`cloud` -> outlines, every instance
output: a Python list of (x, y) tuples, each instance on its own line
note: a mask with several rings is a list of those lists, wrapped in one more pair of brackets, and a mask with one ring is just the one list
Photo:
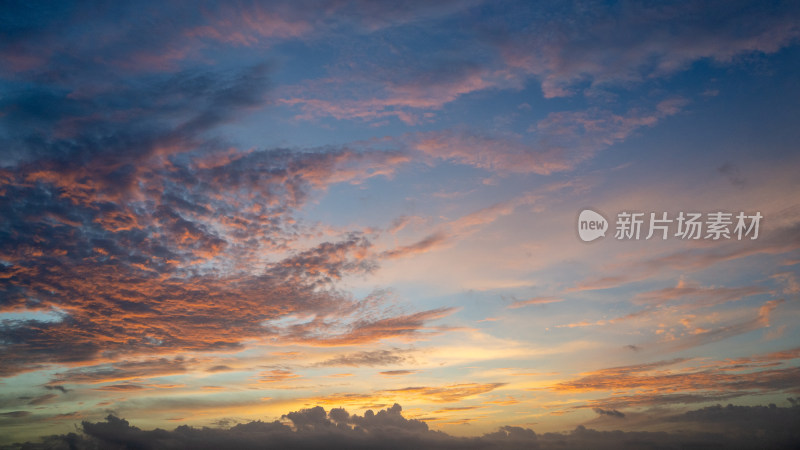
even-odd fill
[[(390, 173), (403, 158), (392, 152), (359, 152), (337, 149), (302, 152), (279, 149), (243, 152), (217, 149), (198, 135), (225, 120), (231, 112), (252, 105), (252, 96), (258, 97), (263, 74), (258, 70), (220, 81), (213, 76), (187, 75), (165, 81), (168, 101), (155, 102), (160, 91), (121, 93), (120, 106), (130, 99), (133, 117), (123, 123), (104, 119), (78, 120), (76, 131), (86, 137), (44, 136), (62, 113), (68, 117), (104, 107), (102, 96), (93, 98), (95, 103), (66, 107), (41, 128), (18, 109), (7, 117), (21, 134), (11, 148), (31, 149), (2, 169), (4, 195), (0, 206), (8, 211), (1, 229), (0, 255), (3, 259), (0, 310), (58, 311), (59, 321), (3, 321), (0, 327), (4, 347), (2, 373), (6, 375), (39, 368), (44, 363), (89, 362), (103, 351), (141, 354), (146, 352), (237, 348), (246, 337), (279, 338), (274, 328), (264, 327), (264, 322), (297, 312), (318, 314), (319, 322), (339, 327), (338, 341), (359, 342), (359, 338), (341, 331), (343, 323), (332, 319), (339, 313), (352, 322), (356, 309), (374, 308), (380, 301), (359, 302), (333, 289), (333, 283), (347, 274), (367, 273), (376, 266), (368, 253), (371, 243), (361, 232), (346, 233), (339, 241), (319, 243), (308, 248), (291, 247), (309, 232), (298, 225), (291, 213), (305, 202), (309, 189), (325, 189), (330, 183), (353, 182)], [(394, 335), (390, 316), (368, 315), (375, 320), (352, 323), (352, 330), (371, 341)], [(417, 327), (440, 313), (432, 312), (406, 315), (403, 335), (409, 339)], [(152, 137), (142, 133), (132, 141), (125, 137), (139, 126), (155, 130), (185, 113), (185, 121), (176, 123), (177, 131), (154, 131)], [(325, 329), (316, 329), (316, 338), (323, 338)], [(35, 102), (20, 98), (31, 107)], [(302, 335), (295, 329), (293, 340)]]
[(594, 408), (593, 411), (602, 416), (608, 416), (608, 417), (624, 419), (625, 418), (625, 414), (619, 411), (611, 409), (612, 410), (607, 410), (600, 408)]
[[(537, 191), (533, 193), (524, 193), (508, 200), (498, 202), (452, 220), (444, 222), (435, 227), (434, 231), (416, 242), (411, 244), (384, 251), (379, 255), (383, 258), (388, 259), (407, 257), (441, 249), (453, 244), (459, 240), (471, 235), (502, 217), (512, 214), (517, 208), (534, 204), (542, 198), (543, 194)], [(542, 191), (551, 191), (556, 188), (548, 186)]]
[[(408, 158), (396, 152), (338, 148), (241, 150), (216, 134), (220, 127), (269, 102), (271, 65), (256, 61), (235, 68), (164, 67), (187, 56), (184, 45), (193, 40), (213, 41), (230, 34), (214, 34), (213, 30), (237, 28), (245, 44), (254, 45), (262, 39), (298, 37), (310, 27), (299, 9), (266, 9), (260, 4), (242, 4), (243, 11), (209, 3), (198, 6), (197, 13), (169, 16), (175, 5), (162, 5), (152, 17), (118, 4), (112, 9), (130, 20), (116, 25), (83, 6), (49, 11), (11, 7), (8, 16), (20, 18), (5, 33), (3, 49), (51, 47), (52, 53), (34, 52), (39, 60), (25, 69), (26, 89), (11, 89), (0, 101), (3, 154), (0, 167), (4, 221), (0, 226), (2, 267), (0, 311), (58, 311), (59, 321), (4, 321), (0, 326), (2, 376), (37, 369), (48, 363), (89, 363), (102, 354), (132, 357), (152, 353), (236, 349), (245, 338), (279, 338), (264, 323), (296, 312), (318, 314), (320, 320), (342, 327), (334, 316), (351, 314), (360, 303), (333, 289), (333, 282), (348, 274), (366, 273), (376, 266), (366, 254), (371, 242), (356, 231), (337, 241), (311, 243), (310, 248), (292, 246), (316, 233), (293, 217), (310, 193), (336, 183), (358, 183), (373, 176), (388, 176)], [(64, 46), (54, 41), (67, 34), (81, 42), (63, 59)], [(143, 70), (116, 70), (122, 63), (138, 64), (145, 60), (154, 63)], [(368, 340), (391, 336), (391, 330), (375, 331)], [(426, 320), (413, 315), (408, 327)], [(371, 314), (377, 323), (390, 317)], [(104, 39), (91, 39), (96, 32)]]
[(722, 262), (735, 260), (761, 254), (776, 255), (787, 253), (800, 248), (800, 240), (798, 231), (800, 224), (795, 216), (791, 216), (786, 222), (768, 231), (764, 230), (758, 239), (715, 243), (714, 247), (691, 247), (632, 261), (626, 261), (619, 266), (618, 274), (611, 274), (580, 281), (573, 290), (585, 290), (608, 289), (645, 279), (657, 273), (662, 274), (671, 269), (677, 269), (683, 272), (701, 270)]
[[(119, 5), (99, 11), (84, 5), (63, 6), (46, 11), (33, 11), (20, 7), (8, 8), (9, 20), (0, 52), (9, 63), (5, 72), (23, 79), (52, 77), (53, 70), (91, 80), (86, 89), (108, 88), (109, 77), (124, 73), (178, 71), (188, 62), (206, 62), (208, 53), (244, 46), (263, 47), (297, 39), (320, 40), (335, 32), (342, 48), (326, 76), (305, 82), (281, 94), (280, 103), (299, 109), (298, 118), (328, 117), (379, 121), (393, 116), (410, 124), (422, 122), (426, 114), (471, 93), (495, 89), (519, 89), (531, 78), (539, 78), (546, 97), (569, 95), (587, 83), (592, 87), (637, 83), (654, 78), (666, 77), (704, 59), (727, 65), (742, 55), (777, 51), (798, 37), (793, 20), (799, 15), (796, 7), (782, 3), (769, 10), (742, 1), (733, 7), (718, 1), (691, 6), (693, 20), (684, 20), (685, 5), (670, 3), (662, 5), (598, 5), (580, 1), (566, 6), (516, 4), (516, 20), (508, 20), (505, 8), (484, 8), (480, 20), (471, 12), (478, 2), (406, 2), (400, 7), (359, 2), (325, 1), (313, 8), (286, 2), (269, 3), (241, 2), (234, 6), (203, 1), (190, 12), (178, 4), (133, 6)], [(342, 29), (372, 36), (367, 42), (342, 36)], [(455, 26), (459, 39), (444, 39)], [(425, 21), (433, 21), (440, 26), (419, 28)], [(419, 39), (430, 48), (420, 53)]]
[(628, 392), (632, 393), (593, 399), (578, 407), (583, 408), (617, 409), (629, 407), (695, 403), (725, 400), (757, 393), (768, 394), (797, 391), (800, 387), (796, 378), (800, 369), (790, 363), (800, 355), (796, 349), (786, 351), (722, 361), (708, 362), (698, 367), (685, 367), (689, 360), (677, 359), (603, 369), (585, 373), (577, 378), (555, 384), (552, 390), (567, 392)]
[[(588, 84), (590, 88), (638, 84), (654, 78), (664, 78), (685, 69), (696, 61), (707, 60), (720, 64), (729, 64), (739, 57), (755, 53), (773, 53), (796, 40), (800, 33), (794, 25), (800, 11), (791, 2), (780, 2), (772, 8), (762, 8), (758, 2), (742, 1), (733, 2), (714, 1), (694, 4), (688, 10), (680, 3), (606, 5), (586, 2), (577, 2), (554, 9), (543, 18), (536, 8), (523, 9), (519, 14), (532, 18), (539, 25), (520, 32), (489, 28), (486, 37), (501, 53), (507, 64), (539, 78), (546, 98), (572, 95)], [(575, 14), (576, 9), (582, 10), (583, 14)]]
[[(509, 19), (505, 8), (482, 8), (480, 17), (467, 13), (470, 1), (442, 9), (446, 15), (433, 14), (430, 20), (441, 20), (438, 27), (422, 30), (403, 19), (390, 28), (373, 27), (368, 30), (375, 38), (368, 43), (352, 41), (338, 63), (332, 65), (324, 77), (305, 81), (282, 91), (279, 102), (298, 111), (296, 118), (304, 120), (332, 117), (341, 120), (360, 120), (382, 125), (391, 117), (412, 125), (426, 122), (444, 106), (475, 93), (491, 90), (519, 90), (533, 79), (539, 80), (545, 99), (581, 94), (590, 99), (616, 96), (616, 90), (635, 87), (653, 80), (661, 80), (683, 71), (700, 61), (709, 61), (719, 65), (731, 65), (750, 55), (776, 52), (796, 41), (800, 33), (793, 24), (800, 14), (797, 7), (783, 2), (766, 9), (756, 2), (740, 1), (733, 6), (719, 0), (691, 6), (691, 20), (686, 20), (686, 8), (681, 3), (604, 5), (579, 0), (565, 5), (515, 4), (515, 19)], [(513, 170), (512, 160), (535, 173), (548, 173), (559, 170), (564, 161), (544, 152), (514, 151), (503, 157), (484, 156), (483, 164), (493, 159)], [(430, 12), (423, 5), (406, 5), (408, 16), (420, 20)], [(423, 38), (428, 49), (424, 53), (417, 50)], [(363, 14), (343, 7), (351, 18)], [(446, 32), (456, 26), (458, 39)], [(397, 39), (397, 30), (406, 30), (404, 38)], [(473, 146), (481, 138), (473, 136)]]
[(444, 233), (438, 232), (426, 237), (414, 243), (383, 252), (381, 257), (389, 259), (400, 258), (430, 251), (439, 247), (446, 241), (447, 237)]
[(508, 306), (508, 308), (513, 309), (519, 308), (530, 305), (540, 305), (559, 302), (563, 301), (563, 299), (554, 297), (536, 297), (526, 300), (519, 300), (515, 301)]
[(717, 168), (718, 172), (726, 177), (730, 183), (734, 186), (738, 188), (743, 188), (748, 183), (744, 177), (741, 173), (739, 167), (730, 162), (726, 162), (721, 166)]
[[(464, 383), (437, 385), (418, 385), (399, 388), (377, 390), (365, 393), (357, 392), (338, 393), (304, 399), (307, 404), (314, 404), (338, 406), (348, 405), (362, 409), (382, 407), (397, 402), (410, 401), (416, 403), (420, 402), (440, 404), (445, 403), (455, 403), (481, 396), (507, 385), (507, 383), (481, 383), (472, 382)], [(393, 374), (388, 376), (397, 376), (403, 373)]]
[(800, 284), (797, 279), (793, 272), (780, 272), (774, 274), (769, 277), (776, 280), (777, 280), (786, 285), (785, 286), (782, 291), (785, 294), (791, 295), (800, 293)]
[[(0, 281), (1, 311), (57, 311), (58, 321), (17, 320), (0, 323), (2, 376), (38, 368), (45, 363), (90, 362), (103, 352), (131, 354), (237, 348), (243, 338), (278, 338), (263, 323), (295, 312), (315, 313), (332, 324), (337, 313), (350, 314), (360, 303), (333, 289), (333, 283), (345, 275), (370, 272), (376, 265), (367, 255), (371, 242), (360, 232), (345, 233), (340, 240), (308, 243), (312, 227), (299, 224), (293, 213), (307, 201), (309, 192), (337, 183), (357, 183), (374, 176), (387, 176), (407, 158), (395, 152), (337, 148), (298, 150), (282, 149), (240, 150), (223, 142), (213, 131), (249, 110), (266, 104), (269, 66), (260, 63), (237, 71), (188, 71), (130, 79), (111, 76), (100, 85), (79, 77), (65, 81), (70, 89), (43, 81), (26, 90), (10, 92), (1, 101), (4, 146), (9, 149), (0, 163), (3, 195), (0, 206), (7, 213), (0, 228), (0, 256), (5, 262)], [(373, 340), (393, 334), (373, 332)], [(426, 318), (410, 318), (417, 324)]]
[(444, 403), (460, 401), (475, 396), (492, 391), (505, 385), (505, 383), (463, 383), (439, 387), (419, 386), (388, 390), (387, 393), (398, 394), (415, 398), (422, 398), (433, 402)]
[[(101, 350), (136, 354), (140, 352), (236, 348), (246, 336), (322, 343), (332, 345), (363, 343), (396, 336), (410, 339), (418, 333), (427, 321), (442, 317), (450, 311), (446, 309), (395, 316), (380, 311), (381, 296), (371, 296), (363, 300), (355, 300), (330, 289), (330, 283), (344, 274), (370, 270), (372, 264), (364, 255), (370, 243), (356, 233), (337, 243), (324, 243), (271, 264), (263, 274), (235, 273), (226, 277), (211, 273), (181, 274), (178, 267), (158, 267), (158, 261), (148, 262), (140, 257), (158, 257), (164, 247), (137, 244), (134, 257), (114, 248), (120, 244), (127, 244), (131, 234), (145, 236), (140, 231), (126, 230), (115, 244), (105, 232), (105, 247), (119, 255), (110, 260), (103, 254), (98, 257), (83, 250), (55, 259), (51, 256), (5, 255), (16, 263), (3, 268), (19, 273), (17, 277), (5, 277), (0, 283), (10, 295), (5, 298), (6, 308), (25, 307), (30, 292), (38, 292), (38, 307), (53, 305), (71, 311), (59, 321), (43, 322), (34, 320), (3, 322), (0, 328), (8, 352), (3, 354), (3, 368), (8, 374), (37, 368), (43, 362), (91, 361)], [(304, 324), (287, 327), (271, 326), (268, 321), (293, 314), (312, 315), (317, 318)], [(136, 377), (139, 373), (124, 375), (132, 366), (117, 366), (100, 371), (100, 375)], [(71, 379), (80, 372), (71, 371), (64, 375)], [(202, 300), (209, 297), (217, 299), (212, 303)], [(171, 216), (179, 224), (183, 217)], [(157, 266), (151, 269), (142, 264)]]
[(426, 335), (441, 333), (446, 328), (430, 327), (426, 329), (425, 324), (448, 316), (454, 312), (456, 308), (439, 308), (415, 313), (381, 318), (365, 311), (354, 308), (347, 312), (348, 322), (331, 323), (324, 321), (321, 315), (311, 321), (280, 328), (272, 328), (271, 332), (279, 336), (282, 341), (306, 345), (325, 346), (338, 346), (363, 344), (391, 338), (405, 340), (414, 340)]
[[(770, 327), (770, 316), (773, 310), (777, 308), (784, 301), (784, 299), (766, 301), (758, 310), (756, 317), (749, 319), (710, 329), (695, 328), (693, 331), (678, 338), (669, 335), (661, 344), (663, 348), (674, 351), (686, 349), (708, 344), (750, 332), (756, 330)], [(686, 329), (692, 326), (686, 318), (680, 322)]]
[(0, 413), (0, 417), (9, 418), (22, 418), (30, 416), (32, 414), (28, 411), (12, 411), (8, 412)]
[(706, 287), (686, 282), (682, 280), (676, 286), (650, 291), (637, 293), (633, 299), (633, 303), (649, 305), (662, 305), (680, 300), (691, 303), (693, 307), (706, 307), (740, 300), (744, 298), (766, 292), (764, 288), (756, 286), (730, 287)]
[(275, 275), (287, 278), (298, 276), (308, 279), (315, 279), (317, 283), (326, 284), (335, 279), (340, 279), (344, 273), (362, 273), (369, 272), (375, 267), (375, 263), (366, 258), (366, 253), (371, 244), (364, 236), (353, 234), (346, 240), (335, 243), (325, 242), (312, 249), (306, 250), (283, 260), (277, 265), (273, 271)]
[(345, 75), (310, 81), (286, 90), (285, 94), (278, 103), (300, 110), (295, 119), (308, 120), (331, 117), (341, 120), (355, 120), (380, 123), (394, 117), (407, 125), (418, 125), (430, 120), (433, 111), (440, 110), (446, 105), (468, 94), (494, 88), (504, 88), (519, 84), (508, 80), (505, 73), (472, 60), (473, 54), (455, 58), (416, 60), (398, 66), (396, 61), (380, 61), (381, 65), (369, 59), (347, 63), (349, 70), (355, 66), (363, 66), (363, 71), (350, 71)]
[[(792, 398), (788, 398), (790, 408), (776, 406), (775, 404), (763, 405), (736, 405), (728, 404), (724, 406), (719, 404), (689, 411), (661, 416), (658, 420), (668, 426), (672, 425), (685, 429), (714, 433), (727, 434), (741, 440), (739, 447), (755, 447), (765, 440), (773, 440), (776, 447), (785, 445), (790, 447), (797, 438), (796, 433), (790, 431), (792, 422), (797, 420), (800, 416), (800, 410)], [(759, 430), (760, 437), (750, 435), (750, 430)]]
[[(2, 92), (0, 104), (0, 330), (0, 378), (41, 370), (36, 376), (19, 378), (36, 386), (2, 410), (4, 423), (97, 418), (89, 409), (128, 407), (144, 410), (214, 406), (177, 395), (139, 397), (140, 392), (172, 386), (153, 379), (175, 377), (211, 385), (248, 377), (252, 387), (279, 388), (320, 367), (368, 367), (360, 372), (394, 377), (372, 394), (352, 394), (352, 400), (390, 405), (394, 397), (437, 404), (490, 396), (510, 388), (492, 379), (433, 381), (412, 376), (415, 352), (374, 349), (424, 339), (452, 330), (444, 325), (457, 310), (444, 304), (398, 308), (386, 293), (348, 293), (353, 280), (373, 273), (383, 259), (410, 257), (441, 249), (523, 209), (539, 208), (539, 192), (496, 203), (406, 240), (407, 227), (395, 247), (376, 248), (377, 231), (344, 224), (339, 231), (303, 219), (328, 215), (314, 205), (335, 187), (366, 190), (375, 178), (391, 178), (409, 163), (463, 165), (445, 171), (492, 172), (497, 181), (522, 174), (553, 175), (576, 169), (595, 155), (683, 111), (685, 100), (663, 96), (664, 80), (694, 63), (726, 64), (745, 54), (777, 51), (796, 38), (796, 6), (778, 3), (755, 16), (749, 4), (736, 3), (728, 14), (716, 16), (717, 3), (690, 7), (688, 26), (676, 6), (575, 4), (565, 6), (410, 0), (388, 3), (356, 1), (215, 3), (201, 0), (188, 9), (183, 1), (128, 4), (61, 4), (40, 8), (13, 2), (4, 7), (0, 36)], [(308, 118), (423, 124), (426, 131), (367, 147), (336, 145), (312, 147), (241, 145), (234, 140), (280, 139), (281, 124), (242, 134), (239, 126), (270, 119), (261, 114), (246, 123), (239, 120), (266, 107)], [(535, 89), (538, 78), (547, 97), (584, 93), (585, 98), (573, 101), (530, 99), (527, 109), (513, 109), (521, 101), (510, 94), (517, 135), (495, 127), (439, 129), (432, 125), (438, 114), (457, 121), (462, 107), (492, 90)], [(147, 446), (165, 436), (168, 442), (225, 443), (224, 432), (214, 442), (208, 430), (142, 431), (121, 419), (109, 420), (62, 444), (78, 446), (83, 438), (96, 440), (90, 446)], [(238, 431), (260, 434), (261, 442), (292, 442), (299, 428), (336, 428), (319, 440), (335, 447), (339, 425), (357, 426), (350, 413), (313, 410)], [(767, 326), (783, 306), (771, 301), (750, 318), (729, 320), (684, 341), (697, 346)], [(397, 429), (425, 435), (418, 447), (448, 439), (400, 416), (399, 407), (362, 417), (363, 446), (375, 446), (371, 429)], [(740, 374), (741, 388), (759, 394), (789, 385), (790, 368), (747, 363), (770, 384), (756, 386), (746, 370), (721, 371), (720, 383), (731, 388), (704, 396), (720, 398), (739, 392), (725, 374)], [(328, 347), (323, 358), (289, 367), (274, 364), (272, 355), (251, 374), (244, 373), (261, 346), (292, 346), (303, 356), (312, 346)], [(641, 302), (733, 302), (736, 292), (697, 287), (695, 291), (653, 292)], [(462, 440), (463, 446), (543, 445), (530, 430), (509, 426), (488, 437)], [(431, 357), (463, 360), (501, 357), (509, 352), (483, 347), (447, 347)], [(645, 84), (630, 103), (603, 103), (596, 91)], [(69, 405), (47, 412), (58, 399), (90, 408), (72, 413)], [(677, 383), (674, 398), (704, 397)], [(643, 379), (662, 371), (693, 374), (664, 366), (637, 374)], [(205, 360), (198, 352), (238, 353)], [(541, 298), (519, 301), (510, 307), (546, 303)], [(311, 132), (303, 135), (313, 143), (330, 135)], [(720, 168), (721, 174), (737, 181), (737, 170)], [(584, 21), (575, 9), (592, 10), (592, 20)], [(617, 395), (631, 404), (657, 392), (645, 392), (635, 399)], [(330, 211), (351, 225), (343, 207)], [(507, 40), (491, 29), (499, 24), (507, 28)], [(296, 86), (276, 87), (275, 82), (298, 79)], [(585, 111), (551, 110), (587, 104)], [(615, 396), (597, 388), (585, 396)], [(405, 226), (402, 221), (389, 226), (389, 234)], [(626, 31), (646, 37), (640, 41), (626, 36)], [(193, 385), (180, 393), (201, 392)], [(110, 401), (95, 405), (92, 396)], [(614, 407), (590, 404), (606, 412)]]
[(419, 371), (413, 370), (392, 370), (388, 371), (384, 371), (380, 372), (381, 375), (388, 376), (401, 376), (414, 374), (418, 372)]
[(430, 158), (469, 165), (500, 174), (529, 173), (545, 175), (572, 170), (579, 164), (591, 158), (600, 151), (625, 140), (640, 129), (654, 126), (660, 121), (679, 112), (688, 102), (684, 99), (676, 97), (663, 100), (649, 110), (638, 108), (621, 113), (599, 108), (591, 108), (585, 111), (566, 111), (550, 113), (547, 117), (530, 126), (529, 131), (531, 135), (525, 137), (481, 134), (473, 130), (446, 130), (421, 133), (409, 139), (408, 147)]
[(154, 358), (137, 361), (122, 361), (110, 364), (104, 364), (73, 369), (55, 374), (50, 382), (54, 385), (84, 383), (92, 383), (90, 384), (124, 381), (133, 379), (158, 377), (185, 373), (188, 369), (188, 363), (181, 357), (176, 357), (172, 359), (164, 358)]
[(44, 385), (45, 389), (52, 390), (57, 390), (63, 393), (66, 393), (70, 391), (70, 390), (61, 385)]
[(334, 408), (328, 411), (319, 406), (288, 413), (282, 416), (282, 421), (240, 423), (228, 428), (199, 428), (183, 425), (171, 430), (144, 430), (130, 424), (127, 420), (110, 415), (102, 422), (82, 421), (81, 432), (46, 437), (40, 442), (27, 442), (24, 447), (31, 449), (65, 447), (83, 449), (102, 447), (149, 448), (193, 448), (198, 449), (232, 447), (243, 449), (263, 448), (264, 442), (283, 448), (325, 449), (412, 448), (441, 449), (578, 449), (582, 448), (619, 449), (702, 446), (721, 448), (791, 448), (800, 441), (800, 435), (792, 425), (800, 418), (798, 407), (756, 406), (714, 406), (669, 416), (666, 421), (682, 425), (681, 432), (645, 431), (599, 431), (580, 426), (569, 432), (536, 434), (533, 430), (517, 426), (502, 426), (496, 431), (473, 437), (455, 437), (440, 431), (432, 431), (424, 421), (404, 418), (399, 403), (376, 412), (369, 410), (362, 415), (352, 414), (342, 408)]
[(126, 392), (131, 391), (135, 391), (145, 389), (145, 387), (140, 385), (134, 384), (117, 384), (115, 385), (109, 385), (98, 388), (96, 388), (97, 390), (106, 391)]
[[(679, 337), (672, 331), (663, 335), (661, 343), (654, 346), (672, 350), (701, 345), (769, 326), (769, 315), (783, 300), (769, 300), (757, 312), (756, 318), (732, 323), (720, 327), (716, 322), (706, 323), (705, 327), (714, 326), (715, 328), (703, 328), (695, 322), (705, 320), (687, 312), (701, 310), (718, 305), (741, 300), (747, 297), (768, 293), (767, 289), (756, 286), (728, 287), (705, 287), (695, 283), (690, 283), (681, 279), (676, 286), (637, 293), (632, 298), (632, 303), (646, 306), (645, 308), (619, 317), (590, 321), (586, 320), (555, 326), (559, 328), (567, 328), (620, 325), (630, 321), (659, 321), (655, 334), (663, 334), (667, 321), (678, 321), (684, 329)], [(678, 319), (673, 316), (674, 312), (683, 313)]]
[(55, 398), (59, 397), (58, 396), (57, 394), (51, 394), (46, 394), (42, 395), (30, 400), (27, 404), (30, 405), (39, 405), (43, 404), (48, 403)]
[[(93, 86), (94, 80), (75, 79), (69, 88), (43, 83), (5, 97), (0, 103), (9, 151), (2, 162), (5, 167), (11, 164), (32, 171), (28, 177), (55, 181), (74, 196), (79, 196), (85, 190), (99, 187), (116, 192), (130, 187), (131, 179), (139, 170), (129, 164), (145, 161), (154, 156), (184, 152), (203, 145), (199, 135), (234, 118), (251, 108), (265, 104), (270, 69), (265, 63), (241, 69), (238, 73), (188, 71), (148, 78), (142, 81), (113, 77), (105, 82), (106, 89), (82, 93), (83, 83)], [(24, 166), (29, 161), (36, 161), (36, 167)], [(90, 176), (90, 180), (81, 180), (79, 175)], [(45, 104), (48, 109), (46, 115), (41, 111)]]
[(318, 363), (316, 365), (321, 367), (344, 366), (360, 367), (363, 366), (381, 366), (401, 364), (407, 364), (413, 362), (413, 357), (409, 355), (410, 351), (395, 348), (390, 350), (385, 350), (365, 351), (340, 355)]
[(545, 146), (538, 148), (513, 138), (509, 138), (479, 135), (473, 132), (444, 130), (428, 132), (419, 135), (410, 145), (412, 149), (432, 158), (465, 164), (495, 172), (508, 173), (533, 173), (545, 175), (570, 169), (573, 165), (561, 150)]
[(205, 51), (236, 46), (268, 46), (280, 41), (301, 38), (313, 30), (312, 19), (307, 10), (274, 4), (267, 8), (259, 2), (241, 2), (234, 7), (209, 1), (196, 2), (196, 8), (188, 10), (179, 2), (165, 4), (147, 1), (136, 6), (115, 4), (99, 9), (80, 3), (35, 10), (11, 3), (6, 12), (9, 22), (3, 26), (3, 41), (0, 52), (10, 62), (2, 71), (4, 75), (35, 78), (53, 77), (53, 69), (79, 78), (96, 73), (99, 87), (109, 74), (177, 71), (188, 61), (203, 61)]
[(299, 14), (286, 8), (267, 8), (259, 2), (239, 4), (235, 8), (230, 5), (204, 5), (204, 16), (207, 20), (206, 24), (199, 24), (195, 27), (184, 30), (184, 36), (191, 38), (204, 38), (236, 46), (252, 46), (260, 44), (264, 44), (270, 40), (280, 40), (301, 37), (310, 33), (314, 26)]
[(296, 374), (289, 370), (283, 369), (274, 369), (260, 373), (259, 381), (262, 383), (271, 383), (282, 382), (296, 379), (301, 377), (300, 375)]

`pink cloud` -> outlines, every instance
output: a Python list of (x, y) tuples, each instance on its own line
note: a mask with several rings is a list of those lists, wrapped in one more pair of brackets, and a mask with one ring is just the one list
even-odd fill
[(235, 8), (230, 4), (223, 4), (218, 9), (204, 11), (204, 16), (207, 20), (207, 24), (188, 29), (184, 34), (190, 38), (206, 38), (233, 45), (251, 46), (261, 43), (267, 39), (282, 39), (297, 38), (310, 33), (313, 29), (312, 24), (307, 20), (299, 18), (293, 18), (287, 8), (270, 7), (268, 11), (263, 5), (256, 3), (250, 4), (237, 4)]
[[(723, 64), (732, 62), (738, 57), (756, 52), (773, 53), (797, 39), (800, 34), (792, 14), (782, 15), (761, 9), (750, 11), (746, 8), (732, 8), (725, 2), (663, 5), (658, 7), (627, 4), (617, 12), (601, 7), (592, 7), (593, 14), (585, 16), (585, 23), (570, 16), (554, 16), (550, 22), (534, 28), (535, 32), (518, 33), (496, 44), (507, 65), (526, 74), (539, 77), (545, 98), (572, 96), (581, 83), (590, 83), (590, 89), (607, 85), (622, 85), (640, 83), (647, 79), (666, 77), (684, 69), (694, 62), (707, 59)], [(696, 19), (681, 20), (688, 15)]]
[(499, 136), (483, 135), (464, 130), (446, 130), (421, 133), (407, 138), (409, 147), (428, 157), (469, 165), (498, 173), (534, 173), (544, 175), (571, 170), (582, 162), (591, 158), (598, 152), (624, 140), (642, 128), (655, 126), (660, 120), (678, 113), (688, 101), (680, 98), (672, 98), (661, 101), (651, 110), (632, 109), (623, 114), (595, 108), (584, 111), (552, 113), (529, 128), (530, 136), (524, 137), (511, 135)]

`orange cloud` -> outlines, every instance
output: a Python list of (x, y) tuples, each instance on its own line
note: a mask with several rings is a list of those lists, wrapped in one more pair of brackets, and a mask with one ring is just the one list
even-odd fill
[(262, 383), (271, 383), (282, 382), (290, 380), (294, 380), (302, 377), (301, 376), (290, 371), (291, 370), (279, 369), (275, 369), (260, 373), (259, 381)]
[(438, 403), (446, 403), (459, 401), (489, 392), (505, 385), (505, 383), (488, 383), (484, 384), (474, 383), (464, 383), (440, 387), (429, 387), (425, 386), (419, 387), (410, 387), (398, 389), (394, 389), (386, 391), (388, 393), (400, 394), (403, 398), (418, 399), (422, 399)]
[(401, 376), (414, 374), (418, 372), (419, 371), (413, 370), (392, 370), (388, 371), (384, 371), (380, 372), (381, 375), (386, 376), (394, 377), (395, 376)]
[(391, 250), (386, 251), (382, 253), (382, 256), (389, 259), (400, 258), (408, 256), (427, 252), (442, 246), (442, 244), (446, 242), (447, 237), (444, 233), (438, 232), (428, 236), (417, 242)]
[(700, 367), (668, 368), (681, 365), (689, 360), (679, 359), (643, 364), (602, 369), (585, 373), (574, 379), (557, 383), (550, 388), (557, 392), (583, 393), (594, 392), (610, 392), (613, 396), (592, 400), (580, 407), (593, 407), (620, 408), (633, 406), (713, 401), (759, 393), (795, 392), (800, 391), (800, 367), (778, 367), (764, 362), (778, 362), (785, 364), (800, 356), (798, 348), (793, 350), (746, 358), (708, 363)]
[(564, 300), (562, 298), (550, 297), (538, 297), (525, 300), (519, 300), (514, 302), (507, 307), (513, 309), (519, 308), (530, 305), (539, 305), (560, 302)]

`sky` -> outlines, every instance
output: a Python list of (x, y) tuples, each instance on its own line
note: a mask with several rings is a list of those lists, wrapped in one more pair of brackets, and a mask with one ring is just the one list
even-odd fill
[[(47, 446), (99, 443), (149, 449), (240, 441), (239, 449), (268, 438), (290, 447), (360, 448), (395, 442), (398, 448), (497, 448), (603, 445), (622, 449), (620, 442), (712, 442), (736, 429), (743, 442), (796, 446), (800, 436), (786, 428), (800, 417), (800, 107), (800, 3), (789, 1), (394, 1), (161, 2), (4, 2), (0, 7), (0, 446), (28, 441)], [(580, 229), (582, 217), (591, 217), (603, 230)], [(640, 235), (627, 226), (640, 220)]]

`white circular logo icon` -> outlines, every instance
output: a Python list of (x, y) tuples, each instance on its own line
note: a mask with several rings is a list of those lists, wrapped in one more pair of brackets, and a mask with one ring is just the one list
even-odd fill
[(608, 227), (608, 221), (600, 214), (590, 209), (586, 209), (581, 211), (578, 218), (578, 233), (581, 240), (585, 242), (593, 241), (601, 237), (604, 237)]

